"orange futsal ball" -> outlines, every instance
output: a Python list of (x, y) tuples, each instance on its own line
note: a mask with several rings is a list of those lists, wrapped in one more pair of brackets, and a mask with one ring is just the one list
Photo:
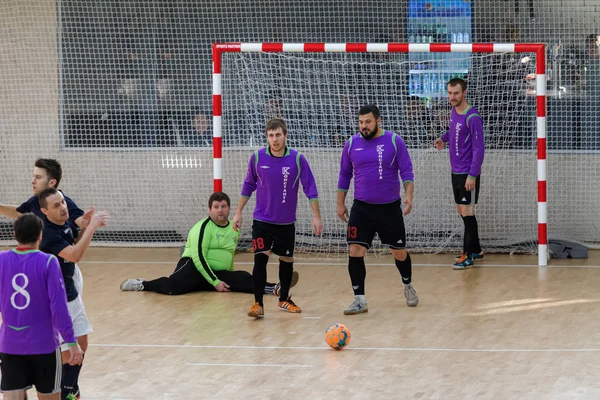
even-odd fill
[(341, 350), (345, 347), (350, 343), (351, 335), (349, 329), (345, 325), (336, 323), (332, 325), (326, 330), (325, 337), (327, 344), (331, 347), (336, 350)]

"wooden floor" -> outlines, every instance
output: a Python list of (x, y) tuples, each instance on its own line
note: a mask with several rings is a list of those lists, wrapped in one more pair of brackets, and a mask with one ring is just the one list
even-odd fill
[[(80, 382), (84, 399), (508, 399), (600, 399), (600, 254), (592, 251), (590, 260), (552, 261), (550, 268), (538, 268), (536, 256), (487, 255), (473, 270), (452, 271), (450, 255), (413, 255), (413, 282), (421, 301), (417, 308), (406, 307), (398, 274), (389, 257), (370, 257), (367, 261), (367, 297), (370, 309), (368, 315), (344, 316), (341, 310), (353, 300), (345, 259), (322, 259), (295, 263), (301, 279), (293, 290), (295, 302), (303, 308), (303, 314), (293, 315), (277, 310), (275, 297), (266, 297), (264, 320), (253, 320), (245, 316), (253, 297), (247, 294), (197, 293), (175, 297), (149, 293), (120, 292), (119, 283), (127, 277), (152, 278), (170, 274), (178, 258), (178, 249), (92, 249), (80, 265), (85, 279), (84, 301), (94, 329)], [(337, 352), (325, 346), (324, 329), (335, 322), (347, 324), (353, 336), (349, 348)], [(239, 268), (251, 270), (251, 257), (246, 254), (237, 257)], [(270, 262), (269, 279), (277, 281), (276, 262)]]

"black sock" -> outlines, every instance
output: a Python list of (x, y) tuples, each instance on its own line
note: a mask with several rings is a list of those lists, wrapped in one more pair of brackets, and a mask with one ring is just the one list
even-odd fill
[(61, 393), (61, 398), (66, 398), (70, 394), (76, 395), (78, 389), (78, 380), (82, 365), (72, 366), (68, 364), (63, 364), (62, 368)]
[(401, 261), (395, 259), (395, 262), (396, 266), (400, 273), (402, 278), (402, 282), (405, 284), (409, 284), (411, 283), (412, 275), (412, 264), (410, 254), (407, 253), (407, 256), (405, 260)]
[(464, 222), (465, 227), (464, 240), (464, 251), (470, 255), (472, 253), (480, 253), (481, 249), (479, 241), (478, 228), (477, 221), (475, 216), (463, 216), (462, 218)]
[(274, 283), (266, 282), (265, 286), (264, 287), (264, 293), (267, 294), (272, 294), (274, 290), (277, 285), (278, 284)]
[(264, 289), (266, 282), (267, 277), (267, 273), (266, 268), (269, 260), (269, 256), (263, 253), (258, 253), (254, 255), (254, 266), (252, 276), (253, 280), (254, 294), (256, 303), (257, 302), (263, 307), (263, 301)]
[(365, 295), (365, 290), (366, 268), (365, 266), (364, 257), (355, 257), (349, 256), (348, 269), (351, 280), (353, 290), (355, 295)]
[(293, 271), (293, 263), (287, 262), (280, 259), (279, 264), (279, 276), (281, 287), (279, 301), (285, 301), (289, 296), (289, 292), (292, 279)]

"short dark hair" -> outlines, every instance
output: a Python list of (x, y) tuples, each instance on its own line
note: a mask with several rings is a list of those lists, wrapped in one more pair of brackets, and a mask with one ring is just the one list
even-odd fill
[(380, 118), (380, 111), (379, 109), (376, 105), (372, 104), (367, 104), (369, 105), (364, 105), (360, 107), (359, 111), (359, 115), (365, 115), (371, 113), (372, 113), (375, 118), (376, 119)]
[(40, 193), (38, 197), (38, 201), (41, 208), (47, 208), (47, 198), (60, 192), (57, 189), (53, 188), (47, 188)]
[(273, 118), (268, 121), (266, 125), (266, 133), (268, 133), (268, 131), (275, 130), (279, 128), (281, 128), (283, 132), (284, 135), (287, 135), (288, 131), (286, 122), (282, 119), (278, 118)]
[(16, 239), (19, 244), (31, 244), (37, 242), (43, 229), (43, 222), (41, 218), (32, 213), (24, 213), (15, 220), (14, 225), (14, 234)]
[(226, 193), (222, 192), (215, 192), (209, 197), (208, 204), (210, 210), (212, 208), (213, 202), (217, 201), (218, 202), (225, 200), (229, 208), (230, 206), (230, 199), (228, 195)]
[(61, 180), (62, 176), (62, 168), (60, 164), (57, 160), (53, 159), (48, 159), (40, 158), (35, 161), (35, 167), (45, 169), (48, 176), (49, 180), (54, 179), (56, 180), (55, 188), (57, 188)]
[(460, 78), (456, 77), (451, 79), (450, 79), (447, 84), (447, 86), (453, 86), (460, 85), (462, 89), (462, 91), (464, 91), (468, 88), (467, 87), (466, 81)]

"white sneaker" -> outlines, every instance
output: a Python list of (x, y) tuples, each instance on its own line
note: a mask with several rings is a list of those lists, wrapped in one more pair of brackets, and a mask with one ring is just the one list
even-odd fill
[(367, 301), (363, 302), (357, 297), (355, 297), (354, 301), (344, 310), (344, 314), (347, 315), (354, 315), (368, 312), (368, 306)]
[(419, 300), (417, 296), (416, 291), (412, 285), (413, 284), (407, 284), (409, 285), (404, 285), (404, 292), (406, 300), (406, 304), (410, 307), (414, 307), (418, 305)]
[(122, 282), (119, 288), (123, 291), (143, 291), (144, 288), (143, 283), (144, 279), (139, 278), (137, 279), (133, 278), (135, 279), (128, 279)]

